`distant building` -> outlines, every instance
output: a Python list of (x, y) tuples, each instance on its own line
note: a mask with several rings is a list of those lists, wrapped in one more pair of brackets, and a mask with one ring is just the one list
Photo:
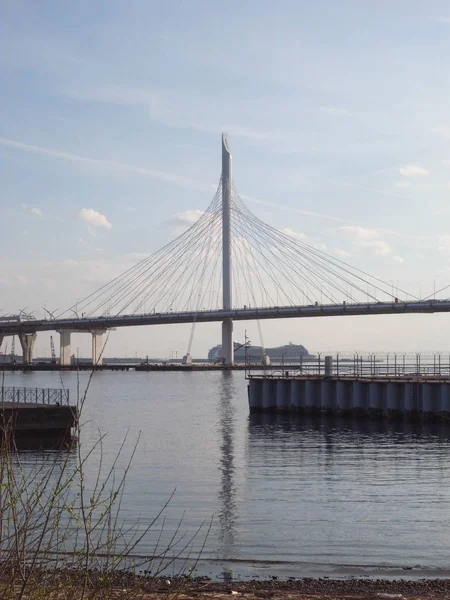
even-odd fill
[[(310, 358), (311, 356), (307, 350), (303, 345), (298, 345), (290, 343), (286, 345), (274, 348), (263, 348), (259, 346), (248, 346), (247, 351), (242, 344), (235, 342), (234, 345), (235, 352), (234, 353), (235, 362), (244, 362), (247, 355), (247, 360), (252, 363), (261, 362), (263, 351), (274, 362), (278, 362), (282, 361), (289, 362), (298, 362), (301, 358)], [(220, 344), (210, 349), (208, 353), (208, 360), (212, 362), (217, 362), (221, 360), (222, 352), (222, 348)]]

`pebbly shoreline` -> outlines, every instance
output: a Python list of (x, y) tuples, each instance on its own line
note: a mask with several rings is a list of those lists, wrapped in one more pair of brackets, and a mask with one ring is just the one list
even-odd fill
[[(186, 576), (172, 578), (135, 575), (128, 572), (109, 573), (108, 585), (104, 584), (104, 572), (89, 572), (87, 579), (87, 588), (92, 596), (120, 600), (129, 598), (145, 600), (164, 597), (192, 599), (221, 599), (231, 595), (252, 600), (258, 598), (287, 598), (291, 600), (328, 599), (348, 598), (353, 599), (405, 600), (423, 598), (450, 598), (450, 578), (416, 579), (378, 579), (350, 577), (345, 579), (317, 578), (308, 577), (283, 579), (273, 576), (268, 579), (241, 581), (221, 582), (205, 576), (192, 578)], [(48, 599), (59, 598), (62, 591), (70, 592), (70, 598), (77, 599), (79, 590), (83, 587), (84, 573), (64, 570), (58, 570), (51, 572), (45, 571), (35, 572), (30, 583), (31, 588), (39, 588)], [(3, 571), (0, 575), (0, 590), (15, 589), (20, 582), (12, 582), (11, 573)]]

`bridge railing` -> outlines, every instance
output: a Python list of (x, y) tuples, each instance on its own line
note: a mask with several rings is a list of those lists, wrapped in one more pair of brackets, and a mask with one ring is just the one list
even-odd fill
[(0, 389), (0, 409), (2, 403), (27, 404), (56, 405), (55, 406), (69, 405), (69, 389), (40, 388), (14, 387), (4, 387)]

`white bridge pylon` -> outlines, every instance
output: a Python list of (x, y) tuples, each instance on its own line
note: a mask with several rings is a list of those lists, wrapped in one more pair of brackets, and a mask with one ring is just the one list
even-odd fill
[[(231, 310), (233, 305), (232, 300), (232, 272), (231, 223), (231, 198), (232, 176), (232, 160), (227, 138), (226, 134), (222, 134), (222, 253), (223, 287), (223, 311)], [(229, 318), (222, 321), (222, 358), (224, 365), (229, 366), (233, 365), (234, 359), (233, 320)]]

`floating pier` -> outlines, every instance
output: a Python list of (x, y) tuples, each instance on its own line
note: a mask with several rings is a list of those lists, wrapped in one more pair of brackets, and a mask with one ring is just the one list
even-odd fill
[(422, 420), (450, 420), (450, 361), (443, 363), (440, 355), (434, 357), (434, 361), (424, 362), (418, 355), (414, 361), (407, 362), (404, 356), (390, 355), (391, 361), (370, 355), (366, 360), (359, 356), (352, 361), (340, 362), (336, 358), (328, 356), (314, 365), (300, 366), (295, 369), (266, 369), (262, 371), (247, 371), (250, 412), (293, 412), (314, 415), (322, 414), (383, 419)]
[(77, 407), (69, 405), (69, 390), (62, 389), (42, 388), (6, 387), (0, 389), (0, 436), (4, 436), (7, 431), (15, 441), (33, 440), (34, 445), (56, 446), (66, 443), (72, 439), (73, 429), (77, 423), (78, 415)]

